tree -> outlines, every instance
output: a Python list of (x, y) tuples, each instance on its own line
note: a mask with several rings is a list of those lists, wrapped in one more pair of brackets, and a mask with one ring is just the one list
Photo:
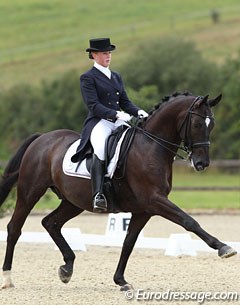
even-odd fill
[(50, 83), (43, 83), (42, 88), (42, 92), (44, 99), (45, 108), (46, 113), (44, 113), (46, 124), (48, 130), (52, 130), (62, 128), (66, 128), (75, 130), (80, 131), (83, 122), (86, 116), (87, 109), (83, 101), (80, 93), (79, 76), (77, 72), (72, 70), (62, 76), (61, 78)]
[(215, 114), (217, 123), (213, 135), (213, 141), (215, 144), (212, 150), (212, 154), (214, 158), (233, 159), (238, 159), (240, 156), (240, 132), (239, 104), (240, 90), (239, 82), (240, 76), (240, 51), (238, 57), (234, 59), (227, 59), (224, 65), (219, 72), (219, 79), (217, 85), (219, 91), (221, 90), (223, 94), (223, 99), (220, 105), (216, 109)]
[(1, 130), (5, 131), (1, 133), (1, 137), (5, 143), (7, 143), (15, 148), (19, 143), (18, 141), (23, 139), (33, 132), (39, 131), (44, 123), (41, 115), (43, 111), (43, 105), (41, 93), (38, 89), (31, 86), (22, 84), (11, 89), (5, 95), (1, 96), (0, 111), (1, 115), (0, 126)]
[(76, 71), (69, 71), (60, 78), (49, 83), (43, 82), (39, 88), (37, 87), (24, 84), (14, 87), (1, 96), (0, 109), (1, 116), (0, 127), (5, 132), (1, 134), (2, 141), (14, 151), (20, 142), (31, 134), (37, 132), (45, 132), (57, 129), (66, 128), (75, 130), (80, 132), (87, 110), (82, 100), (79, 87), (79, 77)]
[(205, 95), (213, 92), (213, 85), (216, 74), (216, 66), (203, 59), (199, 51), (196, 50), (194, 43), (178, 39), (173, 37), (167, 39), (150, 41), (146, 41), (138, 46), (131, 57), (127, 61), (121, 70), (127, 85), (128, 86), (138, 91), (143, 86), (155, 85), (158, 89), (158, 91), (161, 96), (168, 95), (176, 91), (189, 91), (197, 95)]

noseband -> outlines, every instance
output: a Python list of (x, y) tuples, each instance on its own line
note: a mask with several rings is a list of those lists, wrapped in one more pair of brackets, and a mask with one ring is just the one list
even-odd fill
[(190, 156), (193, 148), (204, 146), (210, 146), (210, 141), (201, 141), (195, 142), (191, 140), (191, 119), (193, 115), (196, 115), (201, 117), (206, 120), (207, 119), (211, 120), (214, 116), (204, 116), (200, 114), (193, 111), (194, 106), (198, 100), (204, 98), (200, 96), (199, 96), (194, 99), (194, 100), (188, 110), (179, 130), (179, 134), (185, 125), (184, 135), (183, 146), (177, 144), (158, 137), (139, 127), (135, 126), (132, 126), (136, 129), (141, 131), (144, 135), (150, 139), (163, 147), (177, 156), (181, 159), (187, 161), (188, 158), (186, 158), (177, 153), (172, 149), (165, 145), (169, 145), (183, 151), (189, 155), (187, 156)]

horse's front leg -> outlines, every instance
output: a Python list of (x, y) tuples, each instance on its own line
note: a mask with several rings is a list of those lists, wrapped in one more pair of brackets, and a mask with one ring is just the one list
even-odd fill
[(233, 256), (237, 253), (234, 249), (220, 241), (215, 237), (211, 235), (204, 230), (202, 228), (196, 220), (186, 213), (165, 197), (161, 196), (154, 197), (156, 198), (152, 198), (151, 203), (148, 207), (148, 212), (154, 215), (159, 215), (183, 227), (188, 231), (195, 233), (198, 236), (212, 248), (218, 250), (218, 254), (221, 258), (225, 258)]
[(149, 214), (143, 213), (141, 214), (132, 214), (132, 218), (131, 218), (126, 236), (123, 245), (118, 265), (116, 271), (114, 275), (114, 281), (117, 285), (121, 286), (121, 291), (124, 291), (132, 289), (132, 285), (128, 284), (124, 277), (124, 272), (130, 255), (134, 247), (134, 246), (139, 234), (145, 225), (151, 217)]

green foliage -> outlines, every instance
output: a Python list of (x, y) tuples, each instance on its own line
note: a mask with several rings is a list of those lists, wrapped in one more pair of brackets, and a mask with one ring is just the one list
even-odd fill
[(127, 85), (137, 90), (147, 85), (153, 85), (157, 87), (158, 91), (161, 96), (168, 95), (176, 91), (189, 91), (199, 95), (205, 95), (212, 91), (212, 87), (217, 73), (215, 65), (203, 59), (199, 51), (197, 51), (194, 43), (185, 41), (173, 37), (168, 39), (158, 40), (151, 40), (146, 43), (141, 43), (135, 50), (141, 50), (141, 52), (138, 51), (138, 56), (135, 55), (137, 51), (133, 52), (133, 56), (129, 57), (122, 70), (122, 74), (125, 75), (125, 81)]
[[(92, 0), (82, 3), (76, 0), (63, 1), (51, 0), (14, 0), (10, 1), (2, 0), (0, 6), (0, 50), (1, 84), (0, 99), (1, 127), (0, 140), (0, 159), (8, 159), (10, 154), (24, 138), (37, 131), (42, 132), (60, 128), (69, 128), (79, 131), (86, 115), (86, 109), (79, 91), (79, 75), (92, 63), (87, 61), (85, 51), (89, 38), (100, 36), (109, 36), (117, 47), (114, 57), (112, 68), (118, 63), (117, 70), (122, 71), (129, 97), (142, 108), (148, 110), (164, 96), (176, 91), (188, 90), (196, 94), (209, 94), (213, 96), (223, 92), (223, 100), (214, 110), (217, 123), (212, 134), (210, 154), (212, 158), (239, 158), (240, 139), (239, 134), (239, 108), (238, 103), (240, 91), (239, 82), (240, 54), (234, 59), (225, 60), (226, 55), (235, 54), (240, 45), (238, 37), (240, 33), (239, 20), (239, 0), (215, 0), (214, 6), (219, 12), (219, 22), (213, 25), (212, 16), (213, 4), (211, 0), (197, 1), (188, 0), (184, 1), (152, 0), (116, 1), (113, 6), (111, 0), (101, 0), (101, 7), (96, 0)], [(1, 208), (0, 213), (15, 201), (14, 192)], [(214, 63), (222, 63), (217, 71)], [(184, 41), (182, 37), (188, 37), (189, 41)], [(182, 39), (177, 39), (173, 35)]]
[(44, 102), (44, 107), (45, 111), (41, 113), (45, 119), (45, 129), (50, 130), (65, 128), (71, 129), (75, 129), (80, 131), (83, 120), (85, 119), (87, 110), (83, 101), (80, 93), (79, 76), (76, 71), (72, 70), (64, 74), (61, 78), (49, 83), (45, 82), (42, 85), (42, 94)]
[[(223, 99), (220, 104), (213, 109), (216, 120), (216, 125), (211, 135), (211, 143), (210, 156), (216, 159), (238, 159), (239, 155), (240, 139), (239, 134), (240, 126), (238, 101), (240, 94), (240, 88), (237, 80), (240, 76), (240, 52), (238, 58), (226, 61), (224, 67), (219, 67), (203, 58), (192, 42), (180, 40), (172, 37), (172, 38), (155, 41), (149, 41), (138, 46), (121, 70), (125, 80), (126, 84), (141, 95), (142, 94), (143, 100), (140, 98), (136, 99), (143, 108), (149, 109), (149, 105), (157, 98), (155, 102), (165, 95), (169, 95), (175, 91), (189, 91), (197, 95), (203, 95), (210, 94), (210, 98), (214, 97), (223, 92)], [(145, 97), (143, 88), (154, 88), (154, 92), (153, 99)], [(141, 49), (141, 52), (136, 51)]]
[[(0, 208), (0, 218), (2, 217), (8, 212), (12, 210), (15, 204), (16, 195), (16, 191), (14, 188), (13, 190), (9, 195), (6, 200)], [(0, 166), (0, 178), (2, 174), (3, 172), (3, 170)]]
[(152, 105), (155, 105), (159, 100), (160, 102), (161, 98), (159, 95), (157, 86), (153, 85), (148, 85), (150, 86), (142, 86), (139, 90), (135, 90), (131, 88), (132, 87), (127, 88), (127, 92), (130, 99), (131, 100), (142, 108), (148, 111), (152, 108)]
[(15, 205), (16, 199), (16, 190), (14, 189), (9, 195), (5, 202), (3, 204), (0, 208), (0, 218), (4, 216), (7, 213), (12, 211)]
[[(164, 95), (168, 95), (176, 91), (189, 91), (197, 95), (205, 95), (209, 93), (211, 98), (223, 92), (223, 101), (213, 109), (217, 123), (211, 137), (212, 146), (210, 150), (211, 158), (239, 158), (239, 134), (238, 99), (240, 90), (236, 81), (239, 77), (240, 56), (233, 60), (228, 60), (223, 67), (219, 67), (203, 58), (192, 42), (188, 42), (174, 38), (170, 38), (157, 41), (150, 40), (138, 46), (133, 54), (119, 70), (122, 74), (130, 99), (144, 109), (149, 110), (160, 101)], [(44, 132), (64, 128), (80, 131), (87, 112), (86, 107), (81, 97), (79, 85), (79, 73), (75, 70), (71, 70), (52, 82), (43, 81), (39, 87), (21, 84), (1, 94), (0, 105), (0, 112), (2, 116), (0, 122), (0, 127), (3, 131), (0, 136), (2, 146), (15, 150), (21, 141), (34, 132)], [(138, 48), (142, 51), (136, 56)], [(5, 154), (5, 147), (1, 159)]]
[(86, 108), (81, 98), (79, 86), (79, 75), (74, 71), (69, 71), (60, 78), (49, 83), (45, 82), (38, 88), (34, 86), (26, 85), (16, 86), (2, 95), (0, 103), (0, 112), (2, 116), (0, 122), (0, 128), (5, 131), (0, 136), (5, 145), (9, 146), (11, 148), (16, 149), (20, 142), (31, 134), (37, 132), (45, 132), (57, 129), (68, 128), (80, 131), (83, 121), (86, 116)]
[(213, 137), (213, 141), (215, 144), (213, 148), (212, 155), (216, 158), (222, 158), (224, 153), (225, 158), (230, 159), (239, 159), (240, 155), (240, 129), (239, 106), (240, 88), (238, 80), (240, 79), (240, 51), (238, 57), (234, 59), (228, 59), (222, 68), (219, 74), (219, 79), (218, 83), (219, 91), (223, 93), (223, 100), (220, 105), (216, 108), (216, 118), (217, 122), (214, 133)]
[(38, 113), (43, 113), (41, 97), (38, 90), (29, 85), (20, 85), (13, 88), (4, 95), (1, 100), (0, 106), (0, 110), (2, 117), (0, 121), (0, 129), (5, 131), (3, 133), (11, 135), (11, 139), (20, 139), (25, 137), (29, 135), (28, 131), (31, 129), (32, 125), (41, 126), (42, 117), (38, 117)]

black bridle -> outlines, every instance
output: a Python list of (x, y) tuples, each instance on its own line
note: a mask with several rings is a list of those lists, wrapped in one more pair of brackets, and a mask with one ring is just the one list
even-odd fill
[(203, 98), (204, 97), (199, 96), (197, 97), (196, 97), (189, 108), (185, 117), (181, 125), (179, 132), (180, 133), (184, 125), (185, 125), (184, 139), (183, 141), (185, 149), (185, 150), (190, 152), (195, 147), (210, 146), (210, 141), (201, 141), (195, 142), (191, 140), (191, 132), (190, 134), (191, 129), (192, 115), (196, 115), (203, 118), (204, 120), (209, 119), (209, 120), (213, 119), (213, 116), (205, 116), (200, 114), (193, 111), (194, 105), (195, 107), (196, 102)]
[[(184, 132), (183, 147), (181, 144), (179, 145), (158, 137), (143, 129), (135, 125), (134, 128), (141, 131), (144, 135), (167, 150), (171, 152), (183, 160), (187, 161), (188, 158), (191, 154), (193, 148), (205, 146), (210, 146), (210, 142), (209, 140), (205, 141), (206, 140), (195, 142), (191, 140), (191, 119), (193, 115), (196, 115), (201, 117), (205, 119), (206, 121), (207, 117), (209, 120), (213, 119), (213, 116), (204, 116), (200, 114), (193, 111), (194, 105), (195, 107), (196, 102), (203, 98), (203, 97), (199, 96), (194, 99), (186, 114), (180, 127), (179, 132), (179, 134), (185, 125), (185, 129)], [(165, 145), (169, 145), (183, 151), (189, 156), (186, 158), (177, 153), (172, 149)]]

